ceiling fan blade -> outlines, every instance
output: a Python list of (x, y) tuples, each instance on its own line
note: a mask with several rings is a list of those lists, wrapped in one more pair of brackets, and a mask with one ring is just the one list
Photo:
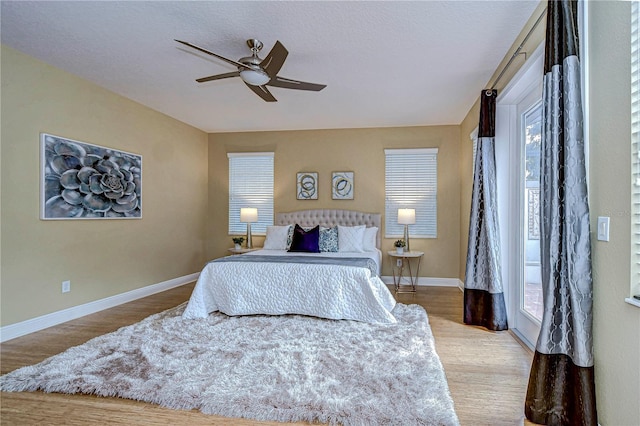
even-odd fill
[(250, 84), (245, 83), (249, 88), (264, 100), (267, 102), (277, 102), (277, 101), (270, 92), (264, 85), (262, 86), (248, 85)]
[(276, 76), (276, 77), (272, 79), (266, 84), (270, 86), (292, 89), (312, 91), (319, 91), (325, 88), (326, 85), (304, 82)]
[(274, 46), (269, 53), (265, 58), (260, 64), (260, 65), (264, 70), (272, 79), (276, 77), (288, 55), (287, 49), (277, 40)]
[(214, 75), (197, 79), (195, 80), (199, 83), (207, 82), (210, 81), (217, 80), (234, 77), (239, 77), (241, 72), (237, 71), (233, 71), (235, 72), (231, 72), (222, 74)]
[(244, 64), (224, 57), (209, 51), (205, 49), (188, 42), (183, 41), (175, 39), (175, 41), (207, 54), (213, 56), (226, 62), (241, 68), (251, 69), (252, 68)]

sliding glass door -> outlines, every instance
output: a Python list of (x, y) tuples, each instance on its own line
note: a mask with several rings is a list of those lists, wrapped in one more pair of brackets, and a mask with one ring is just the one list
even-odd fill
[(523, 231), (522, 237), (524, 258), (522, 267), (523, 271), (520, 310), (538, 323), (542, 320), (543, 307), (540, 264), (540, 218), (539, 213), (540, 191), (540, 154), (541, 132), (541, 119), (542, 105), (539, 101), (523, 114), (521, 122), (522, 126), (524, 150), (522, 185), (523, 197), (521, 204)]
[(540, 263), (540, 218), (539, 213), (540, 191), (540, 158), (542, 105), (541, 100), (541, 87), (535, 86), (516, 106), (517, 114), (518, 141), (519, 163), (513, 169), (515, 174), (513, 182), (517, 187), (516, 193), (517, 208), (511, 211), (519, 217), (514, 218), (517, 224), (516, 230), (518, 243), (516, 261), (513, 267), (516, 280), (515, 285), (512, 312), (515, 312), (515, 327), (523, 339), (531, 345), (535, 344), (539, 333), (543, 309)]

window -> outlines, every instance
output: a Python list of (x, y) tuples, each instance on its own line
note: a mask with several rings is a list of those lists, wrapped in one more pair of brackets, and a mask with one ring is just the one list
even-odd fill
[(410, 226), (410, 234), (412, 238), (437, 238), (437, 148), (430, 148), (426, 149), (385, 149), (385, 238), (403, 237), (404, 233), (404, 226), (397, 223), (397, 212), (399, 208), (410, 208), (415, 209), (416, 223)]
[(244, 207), (254, 207), (258, 209), (258, 222), (251, 224), (253, 234), (266, 234), (266, 226), (273, 225), (274, 164), (274, 154), (270, 152), (259, 152), (257, 153), (228, 153), (229, 165), (229, 235), (237, 235), (246, 233), (247, 227), (246, 223), (240, 222), (240, 209)]
[(632, 2), (631, 25), (631, 174), (631, 267), (631, 291), (632, 295), (640, 294), (640, 36), (639, 32), (640, 20), (640, 8), (638, 2)]

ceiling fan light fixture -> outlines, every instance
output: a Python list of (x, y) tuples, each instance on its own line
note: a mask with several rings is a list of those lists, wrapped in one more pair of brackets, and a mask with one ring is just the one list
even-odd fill
[(253, 70), (245, 69), (240, 71), (240, 76), (244, 82), (250, 85), (257, 86), (261, 86), (269, 82), (271, 78), (264, 72), (260, 70)]
[(257, 55), (263, 45), (258, 39), (249, 39), (246, 44), (251, 48), (252, 56), (242, 58), (236, 61), (230, 59), (188, 42), (175, 39), (177, 42), (236, 66), (237, 70), (233, 72), (228, 72), (195, 79), (199, 83), (236, 77), (240, 77), (243, 81), (254, 93), (267, 102), (278, 102), (265, 85), (282, 88), (309, 91), (321, 91), (326, 85), (312, 83), (285, 78), (278, 75), (288, 54), (287, 50), (278, 40), (267, 56), (263, 60)]

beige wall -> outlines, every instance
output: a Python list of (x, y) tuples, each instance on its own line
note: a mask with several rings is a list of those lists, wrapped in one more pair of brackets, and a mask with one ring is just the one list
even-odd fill
[[(459, 137), (458, 126), (420, 127), (332, 130), (210, 134), (209, 152), (210, 199), (215, 200), (209, 207), (212, 219), (208, 233), (209, 246), (208, 251), (209, 257), (221, 256), (232, 243), (227, 233), (228, 195), (228, 162), (226, 153), (248, 151), (275, 151), (275, 193), (274, 208), (276, 212), (321, 208), (336, 208), (384, 213), (384, 183), (385, 171), (384, 148), (438, 147), (438, 237), (434, 239), (411, 239), (411, 248), (426, 253), (420, 276), (444, 278), (458, 278), (460, 228), (459, 223), (460, 180), (458, 175)], [(355, 196), (353, 201), (339, 201), (331, 199), (330, 179), (332, 171), (354, 171), (355, 183)], [(299, 171), (314, 171), (319, 173), (319, 200), (296, 201), (295, 177)], [(391, 275), (386, 254), (383, 259), (383, 275)], [(392, 249), (392, 239), (383, 239), (383, 252)], [(255, 244), (262, 245), (262, 239), (256, 239)]]
[(592, 248), (594, 291), (594, 337), (597, 396), (600, 423), (604, 425), (632, 425), (640, 422), (640, 321), (640, 309), (625, 303), (624, 298), (629, 297), (630, 281), (631, 217), (630, 180), (630, 2), (590, 2), (591, 20), (589, 58), (590, 74), (590, 98), (589, 155), (591, 230), (596, 230), (597, 216), (611, 216), (610, 242), (597, 241), (592, 231)]
[[(2, 83), (1, 114), (1, 204), (1, 322), (3, 326), (200, 271), (204, 260), (208, 177), (207, 160), (207, 134), (9, 48), (4, 46), (1, 51)], [(45, 132), (143, 155), (143, 218), (138, 220), (39, 221), (39, 132)], [(61, 294), (62, 280), (71, 280), (71, 293)]]
[(468, 245), (468, 232), (470, 220), (470, 213), (473, 183), (473, 144), (470, 135), (475, 128), (478, 127), (479, 119), (479, 99), (474, 105), (460, 125), (460, 135), (461, 139), (460, 146), (459, 173), (461, 181), (460, 196), (461, 196), (460, 203), (461, 210), (460, 217), (460, 227), (461, 237), (459, 243), (460, 247), (459, 272), (459, 278), (463, 283), (466, 270), (466, 260)]

